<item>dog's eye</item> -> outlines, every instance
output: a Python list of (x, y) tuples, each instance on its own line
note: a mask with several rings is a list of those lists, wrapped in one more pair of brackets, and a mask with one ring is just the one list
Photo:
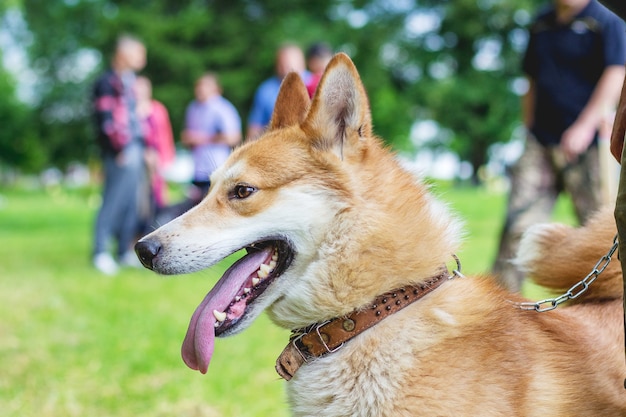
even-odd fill
[(257, 191), (258, 190), (254, 187), (247, 185), (243, 185), (239, 184), (241, 185), (236, 185), (229, 195), (230, 198), (239, 199), (243, 199), (247, 198), (251, 195)]

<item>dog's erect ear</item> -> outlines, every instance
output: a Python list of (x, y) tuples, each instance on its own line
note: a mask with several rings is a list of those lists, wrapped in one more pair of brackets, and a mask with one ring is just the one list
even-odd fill
[(346, 54), (340, 53), (335, 55), (328, 65), (317, 89), (311, 108), (304, 122), (302, 127), (314, 141), (315, 146), (325, 149), (332, 149), (342, 160), (347, 150), (359, 150), (372, 133), (371, 116), (367, 96), (355, 66)]
[(310, 104), (308, 92), (300, 76), (296, 72), (291, 72), (283, 79), (275, 105), (269, 127), (270, 130), (296, 125), (302, 123), (305, 117)]

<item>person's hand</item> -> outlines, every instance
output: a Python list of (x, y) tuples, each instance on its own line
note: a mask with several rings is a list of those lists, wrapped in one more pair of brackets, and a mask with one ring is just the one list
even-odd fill
[(148, 171), (148, 175), (151, 177), (158, 172), (159, 166), (159, 162), (160, 160), (158, 152), (155, 149), (149, 148), (144, 151), (144, 159), (146, 167)]
[(115, 160), (116, 164), (120, 167), (125, 166), (127, 161), (126, 152), (123, 150), (116, 155)]
[(560, 145), (563, 152), (568, 162), (574, 161), (580, 155), (586, 151), (594, 139), (596, 132), (596, 126), (584, 123), (575, 122), (562, 134)]
[(181, 137), (183, 144), (189, 147), (193, 147), (207, 143), (208, 143), (207, 138), (205, 134), (201, 132), (188, 129), (184, 131)]

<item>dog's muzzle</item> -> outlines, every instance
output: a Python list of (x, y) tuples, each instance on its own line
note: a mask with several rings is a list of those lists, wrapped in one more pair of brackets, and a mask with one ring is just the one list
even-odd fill
[(137, 255), (143, 266), (149, 269), (153, 270), (153, 262), (161, 250), (162, 246), (160, 242), (156, 240), (149, 239), (147, 240), (142, 240), (136, 243), (134, 248)]

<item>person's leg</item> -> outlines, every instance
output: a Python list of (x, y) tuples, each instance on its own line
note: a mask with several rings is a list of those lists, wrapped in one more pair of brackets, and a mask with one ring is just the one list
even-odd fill
[(592, 146), (583, 154), (579, 158), (576, 162), (567, 166), (563, 171), (563, 183), (565, 191), (570, 195), (578, 220), (582, 224), (594, 213), (602, 206), (602, 193), (600, 175), (600, 169), (599, 150), (597, 146)]
[(112, 239), (118, 232), (115, 221), (118, 210), (117, 204), (118, 200), (117, 194), (120, 183), (123, 183), (123, 179), (122, 172), (117, 165), (115, 158), (112, 156), (108, 156), (103, 159), (104, 182), (103, 186), (101, 206), (96, 217), (94, 235), (93, 260), (95, 267), (104, 273), (111, 275), (117, 272), (117, 265), (113, 258), (109, 252), (109, 245)]
[(138, 217), (138, 229), (136, 235), (138, 239), (156, 229), (156, 216), (159, 205), (157, 202), (157, 191), (154, 185), (153, 178), (150, 177), (150, 173), (146, 170), (144, 170), (138, 189), (137, 209)]
[(119, 205), (118, 215), (117, 219), (119, 227), (118, 258), (124, 260), (124, 263), (134, 263), (130, 260), (135, 260), (134, 252), (132, 254), (132, 247), (137, 237), (139, 229), (140, 217), (138, 199), (145, 197), (141, 192), (145, 171), (142, 149), (139, 145), (131, 145), (125, 151), (125, 160), (122, 168), (124, 172), (124, 180), (122, 185), (120, 185), (118, 197)]
[(119, 234), (119, 221), (120, 215), (124, 210), (123, 202), (124, 200), (125, 186), (127, 181), (125, 168), (119, 165), (114, 157), (106, 157), (104, 161), (104, 174), (105, 178), (104, 183), (101, 206), (96, 221), (96, 226), (94, 248), (94, 253), (99, 253), (108, 251), (111, 238)]
[(501, 235), (498, 254), (492, 270), (500, 284), (513, 291), (519, 291), (524, 276), (511, 261), (516, 255), (522, 235), (531, 225), (549, 220), (550, 216), (558, 195), (555, 184), (555, 176), (550, 163), (548, 151), (533, 138), (529, 137), (526, 142), (525, 151), (512, 169), (510, 178), (511, 186), (507, 208), (506, 218)]

